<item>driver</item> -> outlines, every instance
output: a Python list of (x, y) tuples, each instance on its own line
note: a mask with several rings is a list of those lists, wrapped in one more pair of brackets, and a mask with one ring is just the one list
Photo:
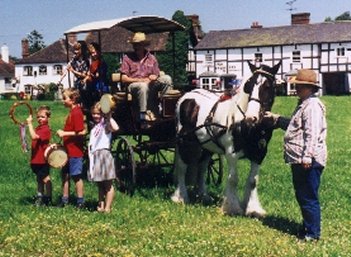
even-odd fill
[[(128, 88), (136, 99), (138, 99), (140, 113), (139, 118), (140, 122), (142, 123), (155, 120), (158, 115), (157, 107), (158, 109), (157, 96), (158, 92), (166, 93), (172, 84), (171, 79), (168, 75), (163, 75), (160, 80), (160, 70), (156, 57), (152, 54), (146, 48), (150, 43), (145, 34), (141, 32), (136, 32), (130, 41), (128, 42), (132, 44), (134, 52), (125, 55), (123, 58), (120, 70), (122, 75), (121, 79), (123, 83), (129, 84)], [(153, 112), (147, 109), (149, 105), (152, 108)]]

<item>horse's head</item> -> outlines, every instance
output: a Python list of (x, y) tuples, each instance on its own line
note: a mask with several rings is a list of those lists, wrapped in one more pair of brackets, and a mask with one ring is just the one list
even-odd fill
[(245, 114), (245, 121), (250, 124), (254, 124), (260, 122), (263, 116), (264, 112), (271, 110), (274, 100), (275, 94), (275, 76), (280, 67), (281, 62), (272, 67), (265, 65), (261, 65), (259, 68), (249, 62), (248, 62), (253, 75), (247, 80), (244, 86), (244, 92), (249, 95), (248, 105)]

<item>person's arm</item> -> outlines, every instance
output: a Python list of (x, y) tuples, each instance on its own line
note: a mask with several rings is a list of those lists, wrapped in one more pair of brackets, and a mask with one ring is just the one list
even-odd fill
[(57, 134), (60, 138), (65, 137), (78, 136), (82, 136), (86, 135), (87, 131), (87, 130), (84, 123), (84, 116), (80, 113), (75, 112), (70, 114), (71, 115), (70, 118), (72, 121), (71, 121), (74, 127), (72, 131), (67, 131), (61, 130), (61, 129), (57, 131)]
[(283, 117), (279, 115), (279, 116), (276, 121), (275, 127), (278, 128), (282, 128), (280, 129), (286, 130), (288, 127), (291, 119), (287, 117)]
[(87, 74), (87, 72), (80, 72), (76, 70), (71, 66), (68, 68), (67, 69), (67, 70), (73, 73), (76, 77), (81, 78), (85, 78)]
[(118, 124), (117, 123), (112, 117), (112, 116), (111, 112), (107, 114), (105, 120), (106, 118), (106, 130), (112, 132), (116, 132), (119, 128)]
[(312, 103), (304, 109), (302, 117), (304, 138), (304, 146), (302, 160), (302, 165), (306, 168), (310, 168), (312, 163), (312, 159), (316, 151), (315, 146), (318, 145), (318, 139), (320, 135), (323, 128), (323, 119), (324, 113), (322, 109), (317, 102)]
[(65, 137), (78, 136), (82, 136), (86, 135), (87, 131), (84, 127), (84, 129), (80, 131), (66, 131), (59, 129), (57, 132), (57, 134), (60, 138)]
[[(125, 83), (129, 83), (127, 84), (137, 82), (144, 82), (149, 83), (153, 80), (149, 78), (151, 77), (150, 76), (146, 78), (137, 78), (129, 77), (128, 75), (124, 74), (122, 74), (121, 79), (122, 82)], [(156, 78), (157, 80), (157, 77)]]
[(37, 134), (36, 133), (33, 126), (32, 121), (33, 120), (32, 115), (28, 115), (30, 116), (26, 119), (28, 126), (30, 134), (32, 140), (35, 139), (39, 139), (39, 135)]
[(286, 130), (290, 122), (290, 118), (284, 117), (281, 116), (281, 115), (266, 111), (263, 118), (265, 123), (270, 125), (272, 127), (276, 128), (280, 128), (284, 130)]

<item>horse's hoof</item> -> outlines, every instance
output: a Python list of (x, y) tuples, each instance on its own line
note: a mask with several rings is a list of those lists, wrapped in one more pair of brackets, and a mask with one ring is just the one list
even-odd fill
[(222, 209), (221, 209), (223, 214), (229, 216), (242, 216), (244, 215), (244, 211), (242, 209), (238, 208), (227, 208), (224, 206), (223, 205)]
[(251, 211), (253, 212), (247, 212), (244, 214), (248, 217), (260, 219), (262, 219), (266, 217), (266, 212), (264, 211), (259, 212), (255, 211)]
[(183, 198), (176, 195), (172, 195), (171, 198), (171, 199), (173, 202), (181, 204), (185, 204), (186, 202), (187, 201)]
[(202, 204), (205, 205), (212, 205), (214, 201), (214, 199), (210, 196), (206, 194), (204, 195), (203, 195), (200, 197), (199, 198)]

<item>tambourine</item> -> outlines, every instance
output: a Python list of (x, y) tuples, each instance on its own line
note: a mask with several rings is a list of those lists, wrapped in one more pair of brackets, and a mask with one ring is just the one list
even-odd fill
[(49, 165), (54, 168), (61, 168), (66, 165), (66, 164), (68, 160), (68, 155), (65, 148), (60, 144), (55, 143), (51, 144), (46, 148), (44, 152), (44, 156)]
[(116, 102), (114, 98), (111, 94), (105, 94), (101, 97), (100, 101), (101, 111), (105, 114), (109, 113), (109, 112), (115, 108), (116, 104)]
[(25, 105), (28, 109), (30, 115), (33, 115), (33, 111), (31, 106), (26, 102), (22, 101), (18, 102), (15, 102), (11, 107), (9, 113), (10, 118), (12, 119), (15, 124), (27, 124), (27, 122), (26, 120), (22, 122), (16, 118), (15, 113), (16, 108), (21, 105)]

